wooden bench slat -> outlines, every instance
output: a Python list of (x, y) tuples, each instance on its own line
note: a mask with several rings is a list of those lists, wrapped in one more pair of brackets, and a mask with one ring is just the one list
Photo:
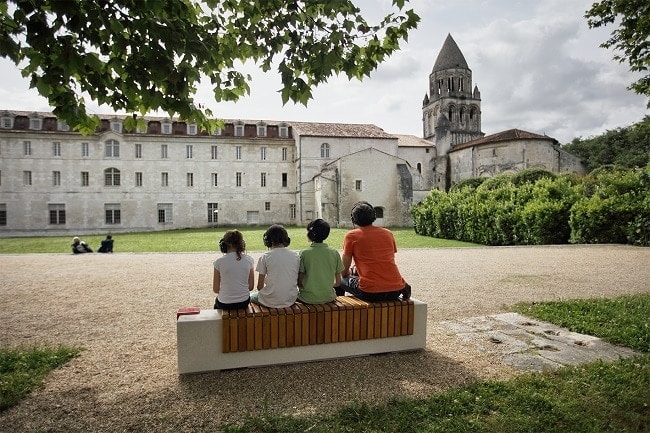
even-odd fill
[(222, 311), (222, 349), (224, 353), (332, 343), (410, 335), (414, 333), (414, 301), (403, 301), (367, 302), (351, 296), (341, 296), (331, 303), (311, 305), (298, 302), (287, 308), (269, 308), (251, 303), (246, 309)]

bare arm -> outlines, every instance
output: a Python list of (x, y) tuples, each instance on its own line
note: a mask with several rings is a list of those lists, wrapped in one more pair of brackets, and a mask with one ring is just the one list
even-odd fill
[(350, 269), (352, 262), (352, 256), (350, 256), (343, 254), (342, 257), (342, 263), (344, 268), (341, 274), (344, 277), (350, 274)]
[(266, 274), (259, 274), (258, 277), (257, 289), (260, 290), (264, 287), (265, 275)]
[(337, 273), (335, 274), (334, 283), (334, 287), (340, 287), (341, 283), (341, 273)]
[(249, 275), (248, 284), (249, 291), (252, 291), (254, 287), (254, 269), (252, 268), (251, 267)]
[(218, 270), (216, 269), (214, 269), (213, 280), (213, 292), (218, 294), (220, 289), (220, 274)]

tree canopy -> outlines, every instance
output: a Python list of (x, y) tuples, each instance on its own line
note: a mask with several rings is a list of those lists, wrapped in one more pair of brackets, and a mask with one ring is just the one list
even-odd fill
[(134, 113), (125, 120), (125, 128), (135, 128), (137, 116), (160, 110), (209, 130), (217, 126), (212, 113), (193, 100), (201, 80), (210, 80), (215, 101), (235, 101), (249, 93), (251, 77), (240, 72), (243, 63), (253, 61), (265, 72), (277, 67), (281, 80), (280, 96), (282, 101), (306, 104), (312, 97), (312, 89), (335, 75), (344, 74), (350, 79), (364, 79), (407, 40), (409, 31), (417, 27), (420, 17), (411, 9), (405, 9), (408, 0), (393, 0), (391, 11), (378, 24), (369, 24), (352, 0), (271, 0), (259, 1), (239, 0), (7, 0), (0, 3), (0, 55), (13, 61), (30, 80), (30, 85), (49, 101), (55, 115), (82, 132), (92, 133), (100, 120), (87, 114), (84, 96), (118, 111)]
[[(621, 53), (613, 57), (621, 63), (627, 61), (631, 71), (646, 73), (640, 79), (630, 85), (630, 89), (640, 94), (650, 97), (650, 75), (648, 71), (650, 67), (650, 3), (646, 0), (604, 0), (593, 3), (591, 8), (585, 14), (590, 28), (595, 28), (612, 24), (619, 25), (616, 29), (612, 31), (610, 39), (600, 45), (604, 48), (613, 48)], [(647, 106), (650, 107), (650, 99)]]
[(642, 168), (650, 165), (650, 116), (646, 116), (643, 120), (630, 126), (607, 131), (600, 135), (586, 139), (576, 138), (563, 146), (563, 149), (585, 160), (588, 172), (603, 166), (612, 165), (627, 169), (632, 168)]

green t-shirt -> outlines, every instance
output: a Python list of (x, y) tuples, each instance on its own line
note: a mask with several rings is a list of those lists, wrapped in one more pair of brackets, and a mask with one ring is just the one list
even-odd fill
[(303, 274), (302, 285), (299, 289), (299, 300), (306, 303), (313, 304), (327, 303), (335, 300), (336, 294), (333, 288), (335, 275), (343, 271), (343, 265), (338, 251), (329, 247), (324, 243), (312, 243), (310, 247), (300, 252), (300, 265), (299, 272)]

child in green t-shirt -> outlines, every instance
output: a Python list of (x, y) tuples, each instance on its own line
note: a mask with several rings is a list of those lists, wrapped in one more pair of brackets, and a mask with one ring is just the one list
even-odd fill
[(340, 290), (341, 274), (343, 266), (339, 252), (322, 242), (330, 235), (330, 225), (322, 219), (317, 219), (310, 222), (307, 227), (307, 236), (312, 242), (309, 248), (300, 252), (300, 263), (298, 279), (299, 296), (298, 300), (304, 303), (313, 304), (329, 303), (335, 300), (337, 295), (344, 295), (344, 292)]

